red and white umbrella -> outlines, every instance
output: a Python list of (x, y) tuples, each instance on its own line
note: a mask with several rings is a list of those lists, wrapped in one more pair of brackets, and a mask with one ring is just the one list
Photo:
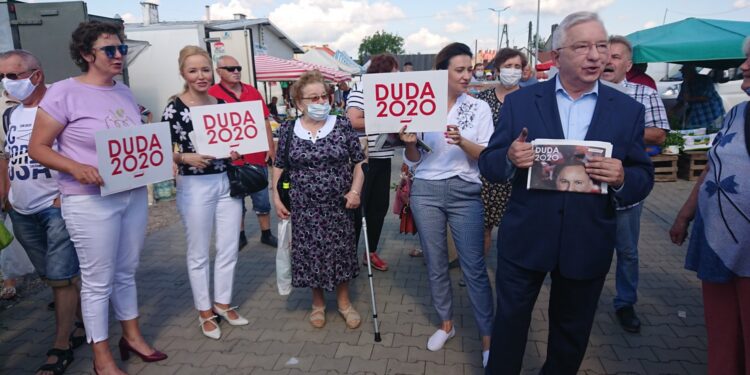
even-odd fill
[(255, 58), (256, 80), (261, 81), (295, 81), (304, 73), (308, 71), (317, 70), (321, 73), (326, 80), (336, 82), (351, 80), (351, 76), (343, 72), (314, 64), (304, 62), (295, 60), (288, 60), (266, 55), (257, 55)]

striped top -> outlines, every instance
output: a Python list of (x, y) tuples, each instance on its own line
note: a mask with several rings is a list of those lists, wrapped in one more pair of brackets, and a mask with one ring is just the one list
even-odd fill
[[(382, 159), (392, 158), (394, 155), (394, 149), (391, 147), (384, 147), (380, 149), (375, 149), (375, 145), (378, 135), (376, 134), (367, 136), (368, 140), (368, 152), (369, 158)], [(355, 108), (364, 112), (364, 100), (363, 91), (355, 84), (348, 97), (346, 104), (347, 110), (350, 108)]]

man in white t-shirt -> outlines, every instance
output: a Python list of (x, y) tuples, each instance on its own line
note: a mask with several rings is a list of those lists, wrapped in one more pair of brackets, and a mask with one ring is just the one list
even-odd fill
[(82, 345), (85, 341), (82, 324), (76, 322), (77, 332), (73, 332), (74, 317), (80, 311), (79, 296), (80, 271), (78, 259), (61, 214), (59, 192), (55, 172), (43, 166), (29, 157), (28, 146), (32, 133), (38, 105), (46, 93), (42, 68), (37, 58), (27, 51), (13, 50), (0, 54), (0, 74), (4, 86), (8, 93), (22, 102), (18, 106), (9, 108), (3, 114), (3, 127), (6, 133), (5, 157), (0, 161), (0, 172), (4, 181), (0, 199), (8, 206), (15, 236), (24, 248), (40, 277), (53, 289), (57, 327), (54, 344), (47, 353), (48, 361), (38, 369), (38, 374), (62, 373), (73, 359), (73, 347)]

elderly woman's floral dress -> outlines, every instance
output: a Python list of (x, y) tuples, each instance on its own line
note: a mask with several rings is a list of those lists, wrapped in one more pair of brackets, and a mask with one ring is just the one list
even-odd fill
[[(485, 211), (485, 228), (491, 228), (499, 226), (503, 215), (507, 207), (512, 189), (512, 183), (491, 183), (482, 177), (482, 183), (481, 196)], [(493, 88), (481, 92), (475, 97), (488, 103), (491, 109), (495, 126), (499, 125), (499, 117), (501, 108), (503, 103), (498, 100), (495, 89)]]
[[(361, 162), (365, 157), (356, 134), (348, 120), (331, 115), (315, 137), (303, 128), (299, 120), (283, 125), (279, 130), (279, 142), (275, 167), (289, 169), (292, 187), (290, 192), (292, 229), (292, 286), (298, 287), (321, 288), (332, 292), (337, 286), (358, 276), (359, 268), (355, 239), (353, 210), (346, 210), (344, 195), (351, 190), (354, 164)], [(287, 136), (290, 125), (293, 132), (289, 146), (289, 165), (284, 156), (287, 145)]]

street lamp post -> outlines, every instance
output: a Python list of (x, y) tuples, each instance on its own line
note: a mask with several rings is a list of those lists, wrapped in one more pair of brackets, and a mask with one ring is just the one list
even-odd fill
[(500, 13), (510, 8), (510, 6), (508, 6), (502, 9), (487, 8), (490, 10), (496, 13), (497, 17), (497, 50), (495, 51), (499, 51), (500, 47)]

